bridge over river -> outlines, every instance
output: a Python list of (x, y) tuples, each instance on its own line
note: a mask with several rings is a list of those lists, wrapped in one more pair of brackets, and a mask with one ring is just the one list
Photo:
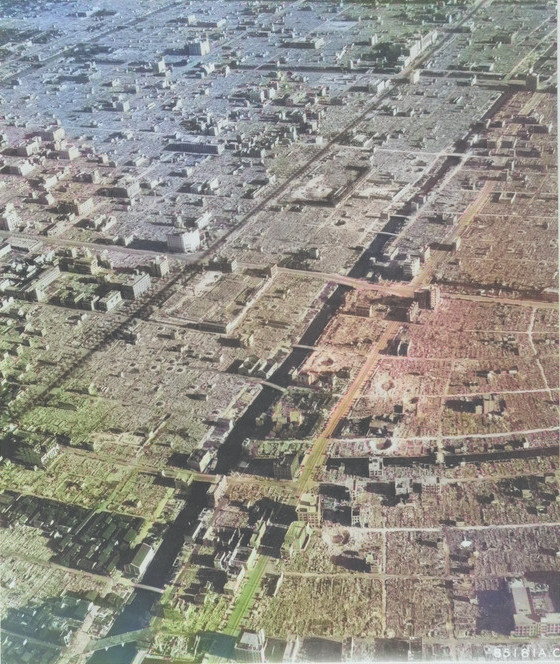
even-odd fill
[(152, 632), (147, 628), (127, 632), (107, 637), (97, 640), (91, 640), (83, 652), (84, 654), (94, 652), (100, 650), (107, 650), (110, 648), (117, 646), (123, 646), (126, 644), (136, 642), (149, 641)]

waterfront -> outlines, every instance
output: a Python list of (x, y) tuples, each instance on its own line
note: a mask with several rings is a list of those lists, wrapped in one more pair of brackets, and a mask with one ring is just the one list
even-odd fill
[[(163, 588), (171, 577), (174, 563), (185, 541), (185, 537), (192, 529), (201, 511), (206, 503), (207, 484), (200, 482), (194, 482), (191, 486), (186, 504), (168, 530), (154, 558), (142, 579), (142, 584)], [(113, 636), (148, 627), (151, 617), (151, 610), (159, 595), (153, 592), (142, 589), (137, 589), (134, 594), (132, 600), (117, 618), (107, 636)], [(93, 653), (87, 664), (130, 664), (136, 655), (137, 649), (135, 642)]]

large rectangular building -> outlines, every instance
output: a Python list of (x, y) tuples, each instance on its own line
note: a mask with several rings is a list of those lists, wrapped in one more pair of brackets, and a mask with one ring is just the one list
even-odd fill
[(155, 554), (155, 552), (152, 547), (145, 543), (142, 543), (139, 549), (131, 562), (127, 566), (126, 570), (129, 575), (138, 579), (141, 578), (147, 569)]
[(210, 52), (210, 43), (208, 39), (200, 39), (187, 42), (185, 48), (187, 55), (194, 56), (204, 56)]
[(179, 252), (183, 253), (188, 252), (192, 252), (198, 250), (200, 246), (200, 234), (198, 229), (194, 229), (194, 230), (168, 234), (167, 237), (167, 245), (170, 252)]
[(303, 493), (296, 508), (297, 520), (308, 524), (313, 527), (320, 527), (322, 519), (321, 499), (319, 495), (308, 493)]
[(142, 274), (131, 276), (131, 278), (124, 283), (120, 284), (120, 289), (123, 299), (136, 299), (150, 289), (151, 285), (151, 276), (147, 273), (142, 273)]
[(273, 472), (275, 479), (286, 479), (291, 480), (295, 477), (300, 464), (300, 456), (294, 453), (289, 453), (281, 456), (273, 461)]
[(513, 636), (522, 637), (554, 636), (560, 634), (560, 614), (554, 611), (554, 605), (550, 599), (548, 586), (541, 584), (537, 585), (523, 580), (515, 579), (509, 585), (514, 607), (514, 625)]

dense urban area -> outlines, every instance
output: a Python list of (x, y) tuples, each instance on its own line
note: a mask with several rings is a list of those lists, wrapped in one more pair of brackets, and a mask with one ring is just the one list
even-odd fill
[(138, 664), (240, 662), (560, 661), (560, 551), (556, 3), (552, 0), (190, 0), (50, 0), (0, 0), (0, 572), (3, 664)]

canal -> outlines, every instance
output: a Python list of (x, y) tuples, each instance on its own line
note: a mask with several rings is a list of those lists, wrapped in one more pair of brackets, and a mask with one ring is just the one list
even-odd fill
[[(171, 578), (174, 563), (185, 542), (185, 535), (189, 534), (194, 527), (200, 513), (206, 504), (207, 483), (193, 482), (186, 504), (173, 523), (168, 529), (162, 542), (142, 580), (143, 584), (162, 588)], [(154, 603), (161, 597), (157, 594), (146, 590), (136, 589), (132, 601), (126, 606), (115, 622), (108, 635), (112, 636), (136, 630), (145, 628), (149, 625), (151, 616), (150, 611)], [(137, 649), (135, 643), (123, 645), (96, 652), (90, 657), (87, 664), (130, 664), (136, 654)]]
[[(280, 391), (263, 385), (262, 390), (234, 426), (227, 439), (218, 451), (218, 462), (216, 468), (217, 474), (227, 474), (239, 461), (241, 454), (241, 447), (244, 439), (250, 437), (255, 428), (255, 421), (258, 416), (268, 410), (280, 397)], [(310, 346), (314, 345), (325, 328), (327, 324), (343, 301), (344, 295), (349, 289), (345, 286), (338, 286), (311, 322), (300, 340), (299, 344)], [(290, 375), (293, 369), (299, 366), (312, 351), (295, 347), (271, 377), (269, 381), (285, 388), (291, 382)]]
[[(162, 588), (170, 579), (175, 561), (185, 541), (185, 537), (193, 528), (206, 502), (207, 483), (194, 482), (187, 503), (167, 532), (160, 547), (142, 580), (144, 584)], [(241, 446), (244, 439), (250, 436), (255, 427), (255, 419), (270, 407), (280, 396), (278, 390), (264, 386), (262, 390), (235, 425), (218, 453), (217, 474), (226, 474), (237, 465), (241, 454)], [(147, 590), (137, 589), (132, 600), (118, 617), (107, 636), (112, 636), (148, 627), (151, 617), (151, 609), (160, 596)], [(343, 302), (345, 294), (350, 288), (344, 286), (337, 286), (300, 338), (299, 344), (311, 346), (316, 343), (329, 321)], [(95, 652), (87, 664), (130, 664), (136, 655), (137, 648), (135, 643)], [(290, 382), (290, 374), (294, 368), (298, 367), (312, 351), (303, 349), (293, 349), (271, 378), (271, 382), (286, 387)], [(350, 273), (351, 277), (364, 277), (369, 268), (369, 256), (381, 252), (388, 236), (378, 236), (360, 258)]]

